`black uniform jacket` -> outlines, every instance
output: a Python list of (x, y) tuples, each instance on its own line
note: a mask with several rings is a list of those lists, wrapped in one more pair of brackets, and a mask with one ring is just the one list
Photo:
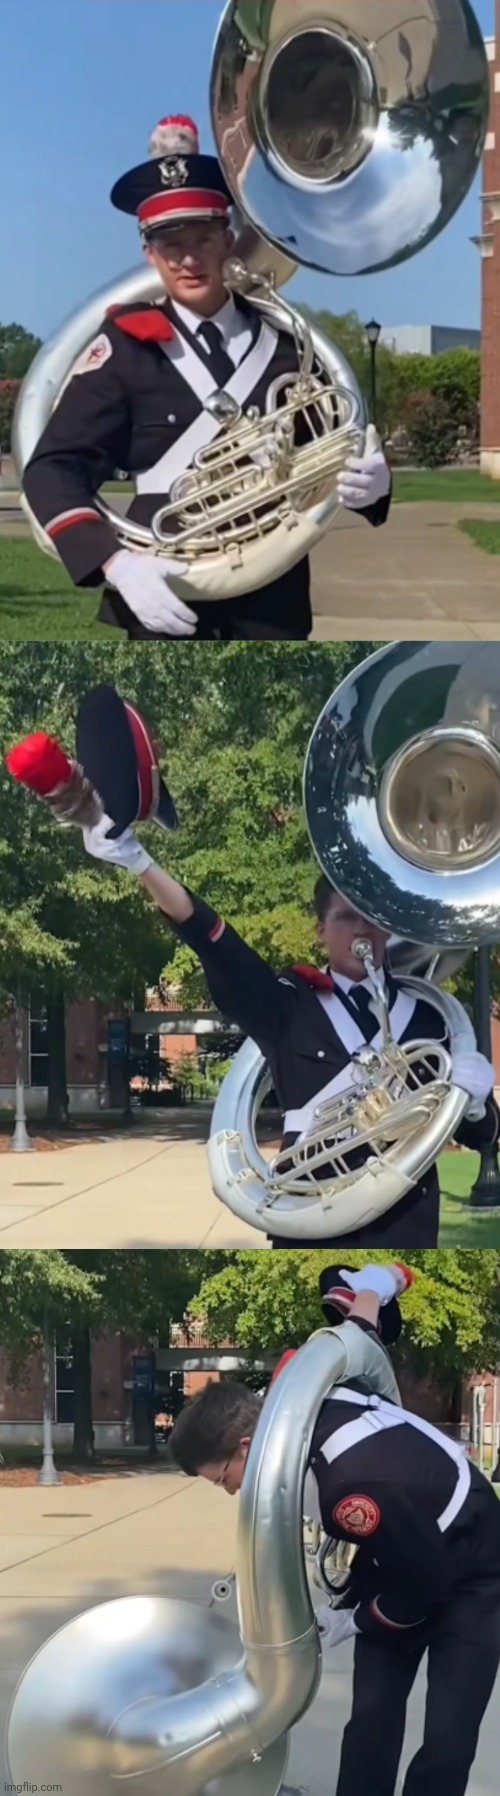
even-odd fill
[[(24, 493), (37, 519), (47, 529), (75, 585), (92, 588), (104, 585), (103, 565), (119, 548), (113, 527), (101, 517), (93, 501), (100, 488), (119, 468), (140, 475), (152, 468), (203, 411), (203, 404), (161, 347), (175, 331), (191, 343), (190, 335), (167, 302), (162, 306), (143, 304), (134, 308), (118, 308), (104, 318), (95, 342), (93, 370), (73, 375), (24, 472)], [(256, 618), (302, 623), (305, 634), (311, 626), (308, 559), (264, 588), (265, 604), (255, 592), (240, 600), (222, 601), (215, 609), (227, 617)], [(246, 402), (264, 411), (267, 388), (278, 375), (297, 369), (297, 356), (292, 337), (280, 332), (272, 360)], [(136, 622), (119, 594), (107, 588), (100, 614), (103, 621), (132, 629)], [(145, 525), (169, 495), (155, 492), (137, 494), (130, 507), (129, 516)], [(361, 513), (376, 527), (387, 519), (391, 495)], [(261, 326), (254, 310), (238, 299), (237, 304), (251, 317), (254, 342)], [(203, 627), (215, 606), (204, 602), (194, 609)], [(199, 341), (191, 340), (199, 360), (209, 369), (210, 361)]]
[(364, 1395), (352, 1385), (344, 1389), (335, 1386), (320, 1410), (313, 1437), (309, 1465), (316, 1481), (322, 1523), (327, 1535), (353, 1543), (357, 1549), (338, 1607), (354, 1611), (354, 1621), (361, 1632), (405, 1650), (429, 1638), (433, 1621), (457, 1592), (470, 1585), (488, 1601), (488, 1581), (500, 1579), (500, 1505), (488, 1481), (468, 1459), (463, 1449), (429, 1424), (394, 1404)]
[[(203, 966), (211, 996), (220, 1011), (256, 1042), (270, 1066), (278, 1103), (283, 1113), (301, 1108), (310, 1101), (349, 1063), (350, 1055), (319, 1001), (314, 984), (314, 969), (288, 969), (279, 977), (210, 906), (190, 893), (195, 913), (184, 925), (172, 925), (179, 936), (194, 949)], [(365, 1241), (384, 1245), (390, 1239), (400, 1250), (409, 1245), (431, 1246), (436, 1243), (438, 1216), (438, 1176), (433, 1172), (378, 1221), (361, 1230), (322, 1242), (326, 1245), (363, 1245)], [(485, 1141), (496, 1141), (500, 1127), (496, 1103), (490, 1098), (483, 1120), (463, 1123), (456, 1137), (462, 1145), (478, 1150)], [(441, 1039), (440, 1021), (434, 1008), (419, 999), (408, 1027), (400, 1040)], [(298, 1132), (284, 1136), (283, 1146), (291, 1145)], [(318, 1247), (318, 1240), (302, 1241), (297, 1245)], [(294, 1244), (283, 1240), (284, 1248)]]

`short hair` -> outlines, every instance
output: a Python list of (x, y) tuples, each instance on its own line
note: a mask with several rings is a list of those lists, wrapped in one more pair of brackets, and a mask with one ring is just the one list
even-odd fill
[(317, 922), (323, 923), (327, 916), (333, 898), (338, 896), (337, 890), (330, 882), (326, 876), (322, 874), (317, 880), (314, 888), (313, 903), (313, 909)]
[(253, 1434), (262, 1408), (262, 1400), (244, 1384), (232, 1380), (219, 1383), (211, 1382), (185, 1405), (172, 1431), (168, 1451), (179, 1469), (190, 1476), (198, 1476), (202, 1467), (209, 1464), (221, 1464), (231, 1459), (243, 1437)]

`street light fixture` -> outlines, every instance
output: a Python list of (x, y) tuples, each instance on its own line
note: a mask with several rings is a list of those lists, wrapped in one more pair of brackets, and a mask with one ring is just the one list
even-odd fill
[(365, 326), (365, 333), (370, 349), (370, 406), (372, 423), (376, 426), (377, 420), (376, 365), (376, 353), (382, 327), (373, 317)]

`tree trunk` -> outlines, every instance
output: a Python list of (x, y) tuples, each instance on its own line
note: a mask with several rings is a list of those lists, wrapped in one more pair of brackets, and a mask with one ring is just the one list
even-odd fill
[(66, 1079), (65, 1001), (63, 992), (57, 991), (47, 995), (46, 1005), (47, 1021), (48, 1079), (47, 1120), (53, 1124), (66, 1125), (68, 1120), (68, 1099)]
[(453, 1424), (460, 1424), (462, 1420), (463, 1400), (463, 1387), (462, 1380), (458, 1378), (453, 1385), (450, 1392), (449, 1419)]
[(73, 1327), (71, 1333), (74, 1379), (74, 1417), (73, 1458), (79, 1461), (91, 1461), (94, 1456), (94, 1440), (92, 1420), (91, 1363), (91, 1346), (90, 1327), (85, 1324)]

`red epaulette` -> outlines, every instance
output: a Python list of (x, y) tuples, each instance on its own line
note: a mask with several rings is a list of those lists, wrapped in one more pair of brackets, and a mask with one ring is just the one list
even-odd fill
[(106, 313), (120, 329), (139, 341), (170, 341), (175, 335), (174, 327), (163, 311), (157, 306), (145, 305), (144, 308), (130, 311), (119, 306), (110, 307)]
[(304, 964), (297, 964), (291, 967), (290, 971), (295, 973), (310, 985), (319, 990), (332, 992), (334, 989), (334, 982), (331, 975), (323, 972), (315, 967)]

